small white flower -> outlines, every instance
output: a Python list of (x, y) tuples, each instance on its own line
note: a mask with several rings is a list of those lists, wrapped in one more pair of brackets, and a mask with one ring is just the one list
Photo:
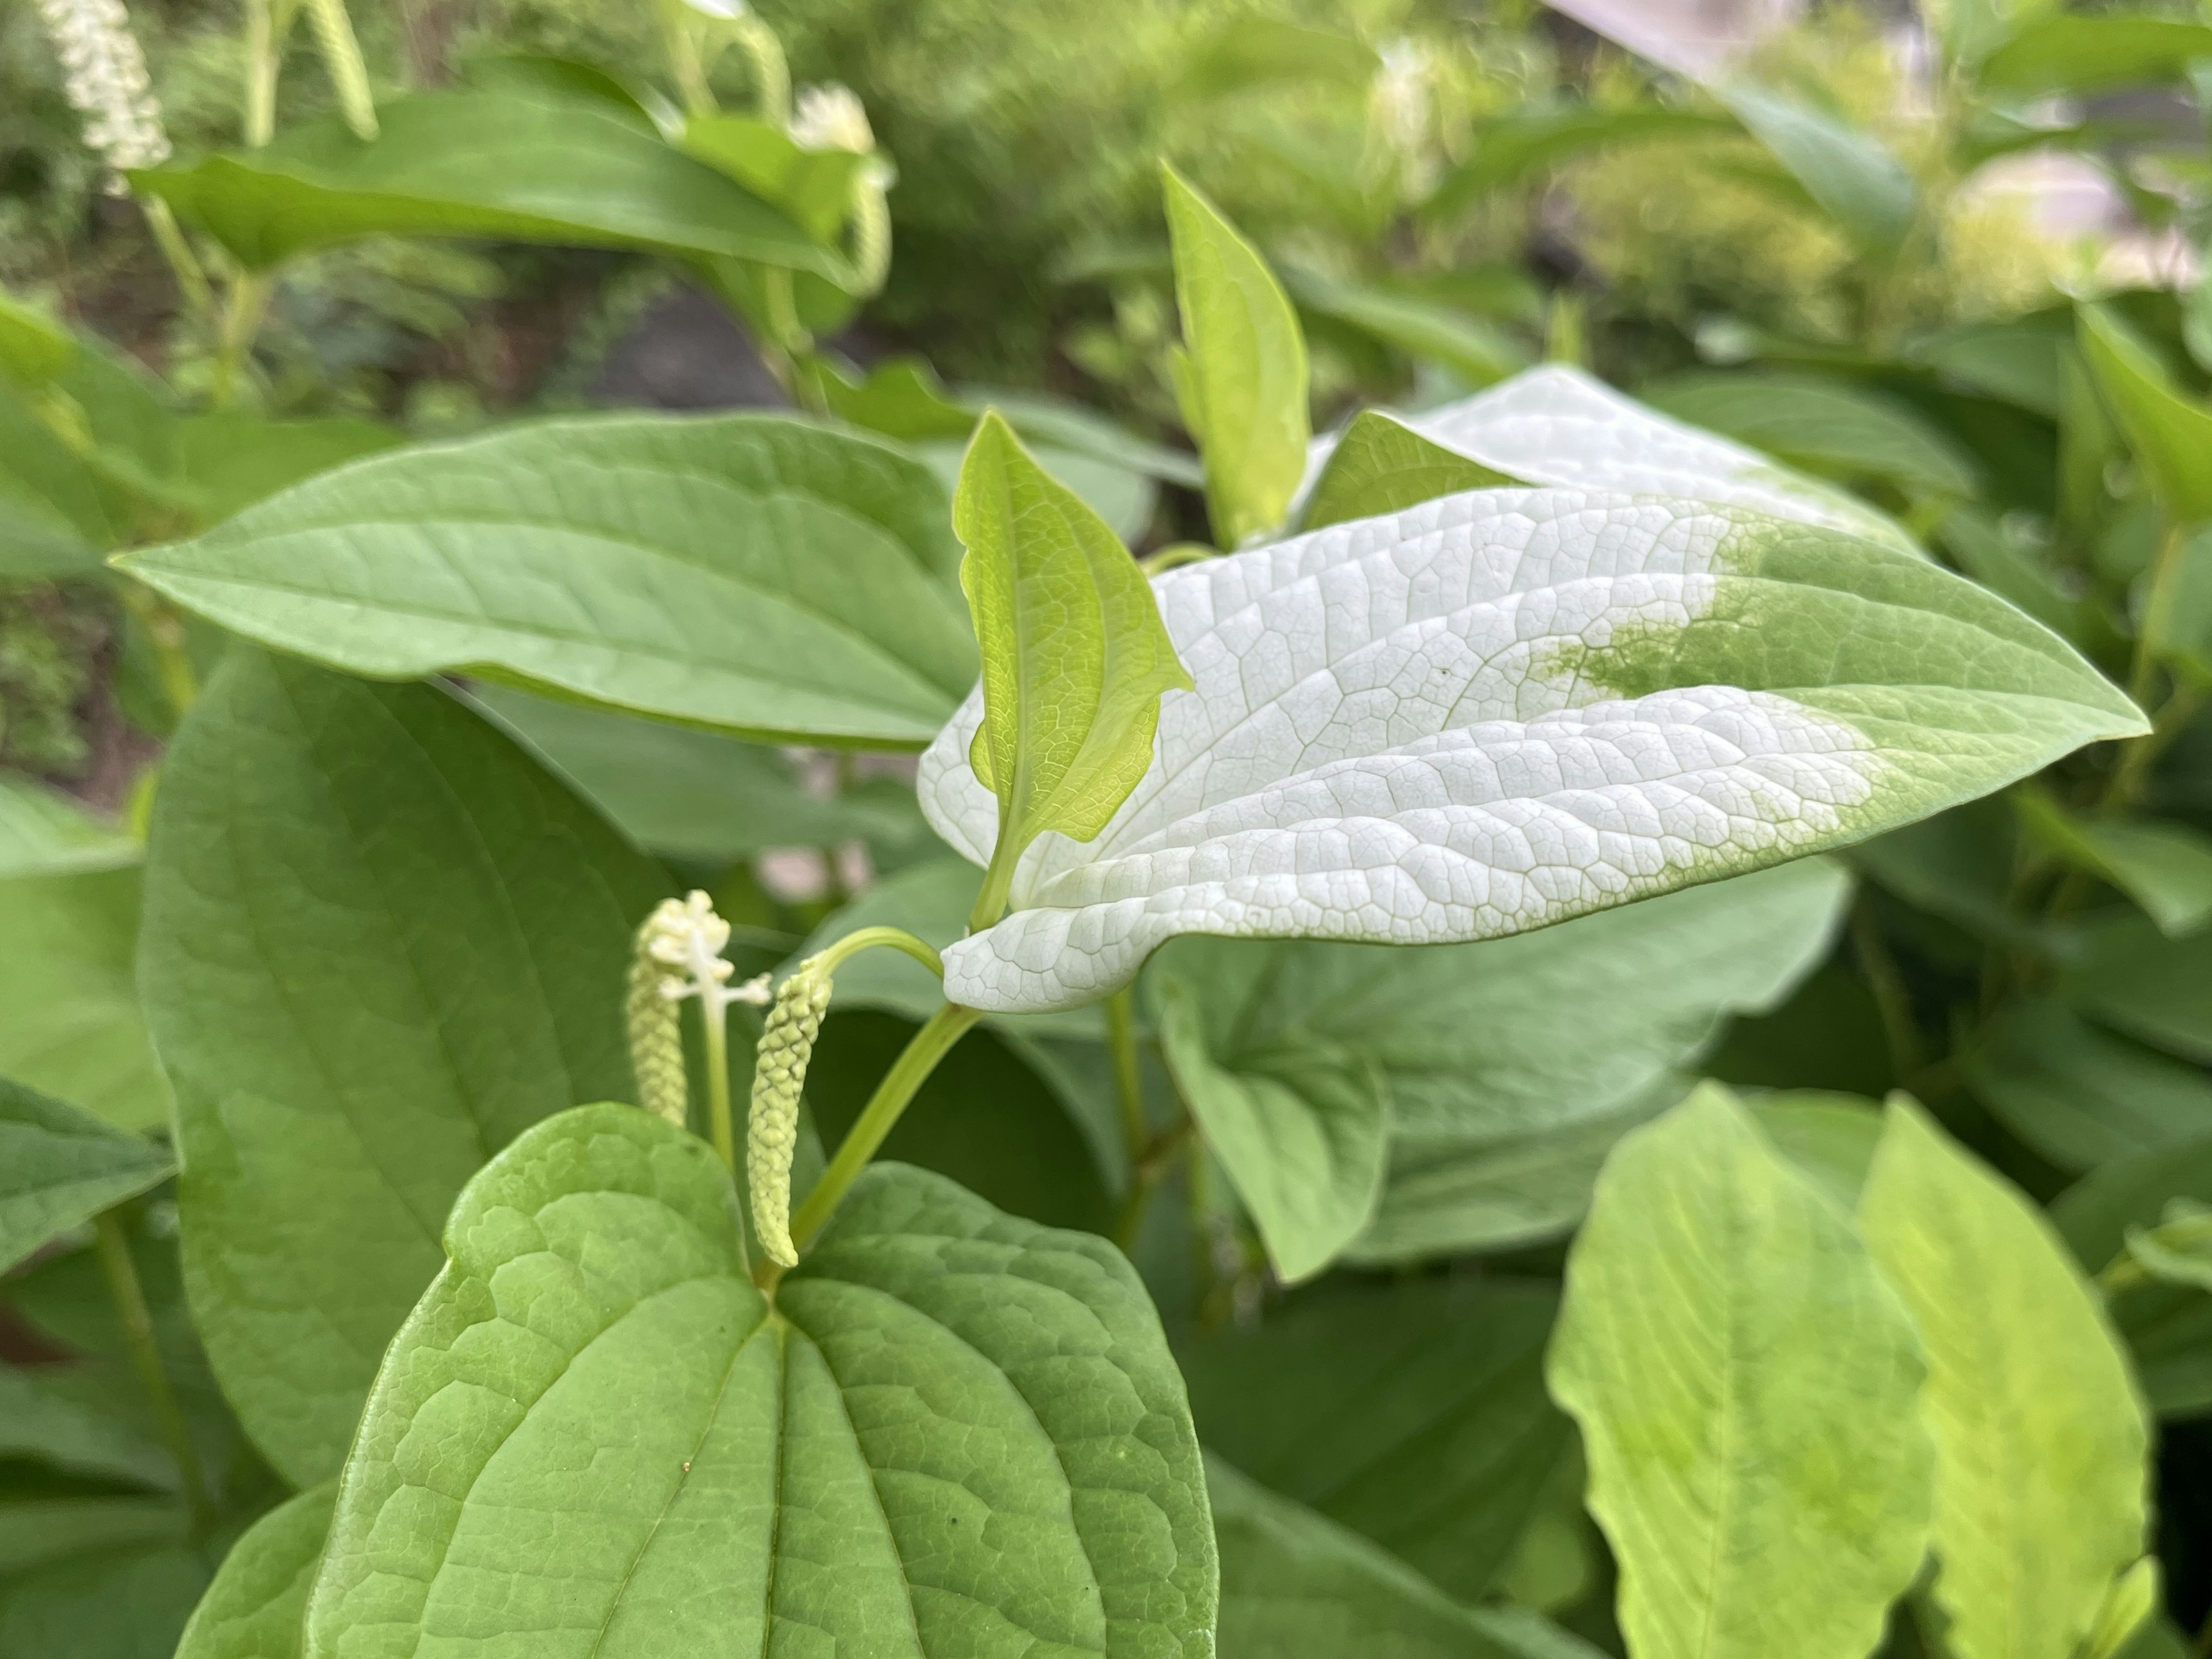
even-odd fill
[(695, 996), (712, 996), (719, 1006), (746, 994), (725, 988), (734, 966), (720, 955), (730, 936), (730, 925), (715, 913), (709, 895), (696, 889), (684, 900), (665, 900), (648, 919), (645, 950), (653, 961), (676, 971), (663, 975), (659, 987), (661, 996), (672, 1002)]
[(850, 89), (838, 83), (805, 88), (799, 93), (788, 134), (802, 149), (817, 151), (839, 149), (865, 155), (874, 150), (874, 137), (863, 105)]
[(118, 196), (128, 189), (122, 174), (127, 170), (156, 165), (171, 154), (158, 100), (152, 94), (144, 57), (120, 0), (40, 0), (40, 9), (65, 75), (65, 94), (70, 104), (85, 119), (83, 140), (112, 169), (106, 188)]

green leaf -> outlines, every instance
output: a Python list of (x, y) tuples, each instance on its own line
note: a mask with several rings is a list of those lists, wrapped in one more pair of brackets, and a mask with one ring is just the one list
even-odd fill
[(2068, 961), (2062, 989), (2075, 1007), (2120, 1031), (2199, 1064), (2212, 1064), (2212, 932), (2202, 932), (2180, 939), (2166, 938), (2147, 917), (2118, 914), (2084, 925)]
[(1339, 324), (1414, 361), (1441, 365), (1471, 388), (1489, 385), (1530, 366), (1531, 354), (1523, 345), (1492, 324), (1471, 317), (1449, 304), (1376, 285), (1342, 283), (1307, 273), (1286, 273), (1285, 283), (1299, 307), (1327, 321)]
[(700, 864), (729, 863), (781, 848), (836, 846), (856, 839), (898, 852), (934, 845), (909, 788), (891, 778), (869, 778), (832, 797), (806, 791), (789, 759), (775, 749), (706, 732), (483, 684), (468, 697), (571, 782), (636, 844), (659, 855)]
[(2129, 1229), (2126, 1251), (2134, 1262), (2154, 1280), (2212, 1293), (2212, 1208), (2185, 1200), (2172, 1200), (2157, 1227)]
[(1814, 374), (1776, 371), (1686, 374), (1638, 388), (1642, 399), (1669, 415), (1760, 449), (1790, 466), (1848, 483), (1867, 478), (1890, 483), (1906, 491), (1961, 496), (1974, 495), (1978, 483), (1974, 460), (1952, 438), (1899, 401), (1874, 391)]
[(70, 367), (77, 353), (76, 341), (67, 327), (44, 311), (0, 291), (0, 374), (25, 386), (35, 386), (54, 380)]
[(1434, 441), (1378, 410), (1362, 410), (1353, 419), (1334, 447), (1306, 506), (1301, 524), (1308, 530), (1395, 512), (1444, 495), (1514, 483), (1514, 478)]
[(406, 441), (401, 431), (377, 422), (346, 417), (278, 422), (237, 413), (213, 412), (190, 416), (179, 423), (179, 489), (203, 522), (216, 522), (307, 478), (348, 462), (400, 446)]
[(1951, 59), (1963, 65), (1974, 66), (2021, 31), (2057, 9), (2062, 0), (1934, 0), (1925, 9), (1929, 21), (1934, 23)]
[(329, 1530), (337, 1496), (335, 1481), (296, 1495), (261, 1518), (232, 1546), (185, 1628), (174, 1659), (302, 1659), (303, 1624), (309, 1594)]
[(2012, 802), (2035, 841), (2065, 864), (2102, 879), (2131, 897), (2167, 937), (2179, 937), (2196, 932), (2212, 918), (2212, 837), (2184, 824), (2113, 817), (2089, 817), (2072, 812), (2047, 791), (2029, 784), (2012, 791)]
[(2079, 345), (2104, 400), (2125, 437), (2161, 507), (2181, 526), (2212, 519), (2212, 409), (2179, 392), (2152, 350), (2112, 311), (2085, 304), (2079, 308)]
[(1218, 1329), (1190, 1345), (1182, 1357), (1201, 1440), (1270, 1488), (1307, 1504), (1388, 1550), (1461, 1600), (1473, 1602), (1490, 1594), (1571, 1447), (1572, 1428), (1547, 1398), (1541, 1370), (1558, 1299), (1548, 1286), (1512, 1279), (1455, 1276), (1382, 1282), (1336, 1280), (1296, 1297), (1255, 1326)]
[(104, 823), (72, 799), (30, 779), (0, 775), (0, 881), (17, 877), (112, 868), (136, 863), (141, 853), (136, 841)]
[[(2125, 1250), (2131, 1231), (2156, 1226), (2176, 1203), (2212, 1204), (2212, 1135), (2203, 1139), (2133, 1155), (2102, 1165), (2066, 1191), (2052, 1207), (2051, 1217), (2082, 1268), (2094, 1274), (2107, 1270)], [(2146, 1398), (2160, 1416), (2196, 1416), (2212, 1407), (2212, 1300), (2200, 1292), (2153, 1282), (2123, 1290), (2109, 1303), (2111, 1316), (2129, 1345)]]
[(1804, 1176), (1847, 1212), (1855, 1212), (1882, 1133), (1882, 1118), (1874, 1102), (1863, 1097), (1807, 1090), (1782, 1091), (1747, 1097), (1752, 1115), (1773, 1145)]
[[(189, 1537), (191, 1518), (184, 1505), (173, 1498), (106, 1496), (22, 1497), (0, 1496), (0, 1605), (4, 1605), (9, 1583), (22, 1573), (74, 1557), (94, 1556), (152, 1545), (183, 1545)], [(149, 1659), (168, 1659), (165, 1650)]]
[(2192, 60), (2212, 56), (2212, 27), (2171, 17), (2124, 13), (2055, 15), (2030, 24), (1982, 61), (1978, 79), (1985, 89), (2030, 96), (2057, 92), (2089, 92), (2154, 81), (2179, 80)]
[(149, 1040), (134, 980), (134, 955), (139, 925), (141, 875), (135, 866), (0, 880), (0, 1075), (76, 1105), (125, 1131), (143, 1132), (167, 1126), (170, 1113), (170, 1090)]
[(750, 736), (897, 746), (926, 743), (974, 680), (974, 654), (951, 580), (955, 555), (939, 487), (924, 467), (878, 443), (775, 416), (670, 419), (625, 416), (544, 422), (448, 446), (389, 452), (311, 480), (191, 541), (126, 556), (122, 566), (187, 607), (251, 638), (373, 678), (410, 678), (454, 669)]
[(251, 269), (266, 270), (304, 253), (371, 237), (441, 235), (739, 258), (849, 281), (848, 263), (768, 202), (598, 100), (556, 96), (539, 91), (471, 89), (416, 94), (380, 105), (379, 139), (364, 144), (334, 115), (291, 127), (269, 146), (133, 173), (132, 188), (164, 200)]
[(2101, 1029), (2055, 999), (2030, 999), (2014, 1006), (1964, 1057), (1966, 1074), (1977, 1095), (2004, 1125), (2053, 1164), (2069, 1170), (2089, 1169), (2123, 1157), (2212, 1134), (2212, 1081), (2200, 1071)]
[(1306, 350), (1291, 304), (1259, 253), (1213, 207), (1171, 168), (1164, 167), (1165, 201), (1174, 250), (1176, 296), (1184, 337), (1178, 384), (1184, 416), (1205, 459), (1206, 499), (1215, 535), (1223, 547), (1233, 549), (1282, 525), (1304, 474), (1310, 434)]
[(1784, 1159), (1733, 1096), (1710, 1085), (1614, 1151), (1568, 1261), (1566, 1293), (1549, 1361), (1553, 1394), (1580, 1424), (1590, 1470), (1588, 1502), (1620, 1562), (1620, 1620), (1634, 1652), (1767, 1659), (1782, 1646), (1802, 1659), (1862, 1659), (1880, 1640), (1887, 1606), (1916, 1577), (1927, 1539), (1932, 1458), (1914, 1408), (1923, 1368), (1911, 1322), (1837, 1207)]
[(1863, 252), (1884, 258), (1896, 255), (1911, 228), (1919, 209), (1911, 176), (1879, 139), (1836, 114), (1799, 99), (1741, 82), (1721, 88), (1719, 95), (1729, 109)]
[(1908, 350), (1911, 360), (1928, 365), (1967, 389), (1999, 398), (2055, 422), (2063, 419), (2065, 399), (2063, 386), (2064, 360), (2073, 331), (2070, 308), (2063, 307), (2005, 321), (1964, 324), (1938, 331), (1915, 343)]
[(1522, 182), (1539, 172), (1596, 150), (1632, 143), (1708, 137), (1735, 132), (1735, 124), (1725, 117), (1705, 112), (1648, 105), (1611, 107), (1573, 104), (1557, 106), (1525, 108), (1474, 123), (1471, 154), (1446, 174), (1421, 210), (1426, 216), (1452, 216), (1497, 190)]
[(1193, 684), (1175, 653), (1145, 577), (1110, 529), (1072, 491), (1051, 479), (1024, 450), (1001, 417), (987, 414), (970, 445), (954, 508), (954, 527), (967, 551), (960, 569), (981, 650), (984, 719), (969, 749), (971, 763), (998, 799), (1000, 828), (985, 894), (1000, 902), (1021, 853), (1048, 830), (1085, 842), (1097, 836), (1152, 763), (1162, 695)]
[(1201, 1656), (1212, 1652), (1218, 1573), (1201, 1462), (1177, 1375), (1151, 1305), (1127, 1262), (1104, 1241), (1012, 1220), (935, 1176), (880, 1164), (866, 1171), (804, 1263), (781, 1280), (771, 1310), (738, 1259), (735, 1193), (706, 1145), (642, 1112), (595, 1106), (538, 1125), (491, 1164), (462, 1195), (445, 1232), (450, 1261), (398, 1336), (363, 1419), (308, 1613), (309, 1650), (459, 1648), (520, 1632), (548, 1659), (605, 1652), (781, 1651), (793, 1644), (947, 1658), (1004, 1651)]
[(0, 1584), (0, 1654), (67, 1655), (70, 1659), (169, 1659), (184, 1625), (210, 1577), (203, 1552), (185, 1543), (120, 1547), (61, 1558)]
[(1350, 35), (1304, 26), (1274, 16), (1252, 15), (1231, 19), (1187, 47), (1171, 89), (1177, 101), (1241, 95), (1260, 89), (1317, 84), (1353, 92), (1364, 89), (1382, 67), (1375, 48)]
[(455, 1194), (490, 1154), (532, 1122), (582, 1100), (627, 1097), (632, 1090), (621, 1007), (634, 928), (666, 890), (659, 873), (492, 727), (435, 689), (367, 686), (289, 660), (236, 648), (198, 699), (170, 750), (154, 817), (142, 966), (149, 1018), (177, 1092), (185, 1265), (194, 1313), (218, 1374), (253, 1440), (295, 1486), (313, 1485), (337, 1468), (384, 1346), (440, 1264), (435, 1232)]
[[(179, 1477), (173, 1456), (159, 1440), (68, 1388), (78, 1367), (0, 1365), (0, 1457), (38, 1462), (73, 1476), (155, 1489), (174, 1488)], [(9, 1137), (0, 1139), (0, 1148), (11, 1157), (16, 1149)]]
[(780, 128), (749, 117), (721, 114), (693, 117), (684, 124), (681, 149), (738, 182), (753, 195), (779, 209), (817, 243), (830, 244), (851, 212), (856, 182), (864, 170), (883, 165), (869, 155), (839, 148), (808, 149)]
[(167, 1154), (137, 1136), (123, 1133), (90, 1114), (0, 1077), (0, 1272), (13, 1267), (57, 1236), (168, 1177), (174, 1167)]
[(1947, 1138), (1913, 1103), (1896, 1097), (1863, 1199), (1860, 1219), (1868, 1246), (1913, 1314), (1925, 1340), (1929, 1368), (1922, 1407), (1936, 1441), (1936, 1503), (1931, 1544), (1939, 1568), (1932, 1594), (1949, 1620), (1945, 1645), (1960, 1659), (2066, 1659), (2088, 1633), (2112, 1578), (2143, 1553), (2148, 1431), (2126, 1362), (2093, 1291), (2069, 1261), (2052, 1227), (2026, 1198)]
[(1462, 1607), (1390, 1554), (1314, 1511), (1266, 1490), (1217, 1457), (1208, 1457), (1206, 1471), (1221, 1553), (1221, 1659), (1339, 1659), (1354, 1654), (1384, 1659), (1599, 1659), (1599, 1650), (1523, 1611)]

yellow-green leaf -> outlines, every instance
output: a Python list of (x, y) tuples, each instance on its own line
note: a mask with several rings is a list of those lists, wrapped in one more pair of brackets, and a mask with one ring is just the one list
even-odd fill
[(1917, 1106), (1895, 1097), (1861, 1205), (1862, 1229), (1870, 1250), (1917, 1320), (1929, 1362), (1922, 1407), (1936, 1446), (1936, 1499), (1931, 1544), (1939, 1569), (1932, 1593), (1949, 1620), (1946, 1648), (1959, 1659), (2067, 1659), (2091, 1633), (2115, 1577), (2143, 1552), (2147, 1439), (2145, 1415), (2122, 1352), (2097, 1299), (2049, 1224), (2022, 1194), (1948, 1139)]
[(1053, 479), (1025, 451), (1004, 420), (993, 411), (981, 422), (963, 463), (955, 507), (955, 529), (967, 550), (960, 569), (981, 651), (984, 717), (970, 747), (970, 764), (998, 799), (998, 842), (976, 915), (984, 927), (999, 918), (1022, 850), (1047, 830), (1086, 842), (1097, 836), (1151, 765), (1162, 693), (1193, 685), (1164, 628), (1147, 580), (1109, 526), (1074, 493)]
[(1911, 1583), (1922, 1559), (1930, 1508), (1931, 1452), (1913, 1406), (1924, 1370), (1910, 1321), (1837, 1205), (1785, 1159), (1732, 1094), (1709, 1085), (1654, 1123), (1625, 1139), (1609, 1158), (1568, 1264), (1566, 1292), (1548, 1364), (1553, 1397), (1580, 1422), (1589, 1466), (1589, 1504), (1620, 1561), (1620, 1622), (1636, 1659), (1863, 1659), (1880, 1640), (1887, 1605)]
[(2115, 316), (2100, 307), (2087, 305), (2079, 309), (2079, 343), (2098, 387), (2161, 506), (2177, 521), (2186, 526), (2212, 518), (2212, 409), (2180, 392), (2151, 349)]
[(1205, 198), (1171, 169), (1163, 169), (1185, 351), (1174, 361), (1178, 396), (1205, 462), (1208, 507), (1217, 540), (1231, 549), (1282, 524), (1304, 474), (1310, 435), (1306, 349), (1291, 301), (1256, 250)]

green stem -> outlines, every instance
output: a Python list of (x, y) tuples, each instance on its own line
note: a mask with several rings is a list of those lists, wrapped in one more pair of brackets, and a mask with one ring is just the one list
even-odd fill
[(887, 277), (891, 263), (892, 246), (891, 226), (884, 190), (872, 162), (864, 167), (854, 185), (852, 210), (854, 261), (857, 274), (859, 295), (872, 295), (880, 291)]
[(710, 994), (701, 998), (709, 1111), (710, 1136), (714, 1151), (734, 1176), (738, 1174), (728, 1057), (726, 1006), (721, 999)]
[(663, 42), (670, 71), (687, 114), (695, 118), (718, 115), (720, 107), (714, 96), (698, 47), (697, 37), (679, 0), (661, 0), (659, 9), (662, 28)]
[(912, 933), (895, 927), (874, 926), (859, 929), (843, 935), (807, 960), (809, 966), (819, 972), (833, 975), (845, 962), (865, 950), (879, 947), (895, 948), (919, 961), (941, 981), (945, 970), (938, 951)]
[(1133, 1161), (1130, 1182), (1114, 1223), (1113, 1241), (1126, 1255), (1133, 1249), (1147, 1207), (1159, 1184), (1194, 1134), (1194, 1122), (1186, 1115), (1150, 1143)]
[(366, 65), (343, 0), (306, 0), (318, 46), (345, 120), (356, 137), (367, 142), (376, 139), (380, 130)]
[(198, 678), (188, 651), (185, 624), (180, 616), (149, 590), (132, 582), (121, 583), (123, 603), (143, 628), (153, 650), (158, 675), (173, 716), (181, 720), (197, 697)]
[(158, 247), (176, 276), (189, 313), (203, 325), (214, 316), (214, 297), (205, 271), (191, 248), (167, 203), (158, 197), (141, 198), (141, 205)]
[(243, 105), (243, 137), (249, 149), (267, 145), (274, 135), (276, 97), (280, 69), (279, 37), (270, 0), (246, 0), (245, 35), (246, 82)]
[(775, 33), (750, 10), (740, 16), (733, 30), (733, 41), (748, 59), (760, 119), (779, 129), (787, 129), (791, 114), (791, 81), (787, 60)]
[(214, 1513), (200, 1460), (162, 1362), (155, 1334), (152, 1319), (124, 1230), (115, 1210), (101, 1213), (95, 1220), (97, 1252), (134, 1365), (151, 1402), (161, 1432), (177, 1464), (185, 1496), (197, 1535), (204, 1536), (211, 1529)]
[(950, 1049), (981, 1016), (979, 1010), (946, 1003), (925, 1023), (888, 1072), (809, 1195), (793, 1218), (791, 1231), (793, 1243), (802, 1252), (825, 1225), (848, 1189), (882, 1145), (916, 1091)]
[(994, 925), (1006, 912), (1015, 872), (1023, 849), (1002, 829), (969, 921), (969, 933), (980, 933)]
[(272, 278), (265, 273), (242, 272), (234, 281), (228, 295), (210, 386), (210, 404), (219, 410), (230, 406), (271, 294)]
[(1125, 1145), (1130, 1159), (1133, 1183), (1150, 1134), (1143, 1099), (1141, 1073), (1134, 1028), (1133, 989), (1127, 986), (1107, 999), (1108, 1044), (1115, 1079)]
[(1901, 976), (1882, 939), (1869, 902), (1863, 896), (1853, 908), (1850, 927), (1853, 946), (1876, 1006), (1890, 1050), (1893, 1070), (1899, 1081), (1920, 1072), (1925, 1063), (1922, 1040)]

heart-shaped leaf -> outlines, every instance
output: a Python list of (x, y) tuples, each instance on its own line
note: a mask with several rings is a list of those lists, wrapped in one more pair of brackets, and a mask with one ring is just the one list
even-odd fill
[[(1125, 985), (1153, 947), (1182, 932), (1428, 944), (1493, 937), (1847, 843), (2002, 787), (2087, 741), (2143, 731), (2140, 713), (2068, 645), (1994, 596), (1922, 559), (1835, 532), (1737, 509), (1566, 490), (1480, 490), (1170, 572), (1153, 582), (1170, 635), (1198, 689), (1164, 701), (1152, 768), (1095, 842), (1041, 837), (1015, 872), (1012, 915), (945, 952), (948, 996), (988, 1011), (1073, 1006)], [(918, 785), (926, 812), (955, 849), (981, 863), (995, 839), (997, 803), (966, 763), (982, 712), (974, 696), (923, 757)]]
[(166, 1179), (174, 1168), (168, 1154), (138, 1136), (124, 1133), (89, 1114), (0, 1077), (0, 1272), (10, 1267), (64, 1231)]
[(250, 268), (265, 269), (305, 252), (380, 235), (436, 235), (640, 249), (681, 255), (737, 258), (849, 281), (849, 264), (781, 212), (718, 169), (669, 145), (648, 125), (594, 98), (558, 96), (543, 85), (526, 94), (514, 87), (421, 93), (379, 106), (380, 137), (364, 143), (335, 115), (301, 125), (261, 149), (203, 157), (132, 174), (133, 188), (165, 201)]
[(529, 1124), (582, 1100), (626, 1096), (633, 1089), (621, 1009), (635, 927), (665, 891), (664, 877), (502, 735), (450, 696), (426, 686), (374, 687), (248, 649), (235, 649), (197, 702), (167, 756), (152, 831), (141, 969), (149, 1018), (178, 1095), (185, 1261), (194, 1315), (226, 1391), (256, 1443), (296, 1486), (313, 1485), (337, 1468), (384, 1347), (440, 1265), (435, 1231), (459, 1188), (489, 1155)]
[(1929, 1370), (1923, 1407), (1936, 1443), (1936, 1501), (1931, 1544), (1939, 1567), (1932, 1594), (1948, 1618), (1944, 1641), (1962, 1659), (2066, 1659), (2088, 1633), (2112, 1583), (2144, 1550), (2147, 1425), (2125, 1359), (2093, 1291), (2071, 1264), (2051, 1225), (2025, 1197), (1948, 1139), (1915, 1105), (1895, 1097), (1861, 1205), (1866, 1243), (1915, 1316), (1925, 1340)]
[(127, 556), (124, 567), (184, 605), (251, 638), (372, 678), (409, 678), (460, 669), (660, 716), (754, 735), (899, 746), (924, 742), (974, 680), (975, 656), (951, 576), (957, 557), (941, 488), (926, 467), (877, 442), (788, 419), (749, 416), (702, 420), (617, 416), (535, 424), (450, 446), (387, 453), (314, 479), (245, 512), (197, 540)]
[(1392, 512), (1449, 493), (1504, 482), (1651, 494), (1755, 511), (1850, 532), (1911, 552), (1915, 544), (1893, 521), (1838, 489), (1789, 471), (1764, 454), (1659, 413), (1567, 365), (1547, 364), (1471, 398), (1413, 418), (1364, 411), (1322, 465), (1304, 520), (1308, 529)]
[(468, 1186), (445, 1230), (449, 1262), (395, 1340), (362, 1420), (307, 1618), (310, 1654), (447, 1648), (520, 1632), (545, 1659), (622, 1652), (777, 1652), (807, 1644), (941, 1659), (1045, 1651), (1200, 1657), (1212, 1653), (1218, 1574), (1202, 1468), (1181, 1383), (1150, 1303), (1127, 1262), (1103, 1240), (1008, 1218), (943, 1179), (892, 1164), (867, 1170), (771, 1307), (743, 1271), (730, 1179), (704, 1143), (639, 1110), (608, 1105), (568, 1112), (525, 1133)]
[(1805, 1659), (1863, 1659), (1880, 1641), (1887, 1607), (1915, 1578), (1926, 1545), (1933, 1459), (1915, 1407), (1924, 1369), (1911, 1319), (1853, 1232), (1848, 1216), (1788, 1164), (1728, 1091), (1711, 1085), (1615, 1150), (1568, 1261), (1566, 1294), (1548, 1365), (1553, 1393), (1580, 1424), (1591, 1471), (1588, 1501), (1621, 1564), (1619, 1619), (1633, 1651), (1722, 1659), (1766, 1659), (1784, 1649)]

